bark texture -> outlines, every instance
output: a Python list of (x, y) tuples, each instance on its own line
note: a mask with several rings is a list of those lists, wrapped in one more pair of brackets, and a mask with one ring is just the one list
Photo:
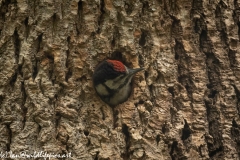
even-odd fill
[[(0, 152), (43, 151), (58, 153), (72, 153), (71, 159), (125, 159), (154, 159), (158, 160), (179, 159), (218, 159), (235, 160), (240, 159), (240, 65), (240, 50), (239, 46), (240, 30), (240, 2), (235, 0), (89, 0), (0, 0), (0, 129)], [(128, 101), (118, 106), (114, 111), (97, 97), (92, 84), (92, 76), (94, 68), (97, 64), (107, 58), (122, 60), (130, 68), (144, 67), (145, 71), (137, 74), (133, 81), (133, 92)]]

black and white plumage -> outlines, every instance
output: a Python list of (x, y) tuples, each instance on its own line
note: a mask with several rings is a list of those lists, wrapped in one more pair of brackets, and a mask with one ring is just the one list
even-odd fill
[(126, 101), (129, 97), (132, 89), (131, 84), (132, 77), (138, 72), (142, 70), (143, 70), (143, 68), (131, 69), (126, 67), (122, 62), (115, 60), (106, 60), (102, 62), (95, 68), (95, 70), (93, 76), (93, 83), (96, 91), (102, 100), (106, 103), (112, 107), (113, 107)]

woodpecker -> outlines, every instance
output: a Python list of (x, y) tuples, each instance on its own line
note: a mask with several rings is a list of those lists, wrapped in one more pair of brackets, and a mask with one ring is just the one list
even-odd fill
[(132, 69), (125, 66), (122, 62), (115, 60), (111, 60), (107, 59), (99, 64), (95, 69), (93, 75), (93, 84), (96, 91), (102, 100), (106, 103), (112, 107), (113, 107), (124, 102), (129, 98), (131, 91), (131, 81), (133, 76), (138, 72), (144, 69), (142, 68)]

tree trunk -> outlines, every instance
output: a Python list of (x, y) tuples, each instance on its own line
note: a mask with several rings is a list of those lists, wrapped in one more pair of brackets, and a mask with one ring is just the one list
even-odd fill
[[(206, 159), (217, 159), (236, 160), (240, 159), (240, 65), (240, 50), (239, 46), (240, 28), (240, 1), (212, 0), (195, 0), (191, 1), (177, 0), (67, 0), (60, 1), (48, 0), (0, 0), (0, 116), (0, 157), (14, 159), (9, 155), (23, 153), (34, 154), (34, 152), (55, 153), (69, 155), (64, 159), (95, 159), (124, 159), (143, 159), (167, 160), (187, 159), (191, 160)], [(92, 76), (95, 66), (106, 58), (120, 60), (130, 68), (144, 67), (146, 71), (137, 73), (133, 81), (133, 90), (128, 101), (116, 107), (115, 111), (101, 100), (96, 93), (92, 84)]]

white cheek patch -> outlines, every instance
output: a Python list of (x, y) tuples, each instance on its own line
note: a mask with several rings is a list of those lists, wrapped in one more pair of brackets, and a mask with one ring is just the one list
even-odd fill
[(96, 86), (96, 88), (97, 92), (104, 96), (110, 95), (109, 94), (109, 93), (104, 85), (100, 84)]
[(119, 85), (118, 83), (114, 83), (114, 80), (107, 80), (105, 83), (106, 86), (111, 89), (116, 89), (120, 86)]
[(122, 75), (115, 78), (116, 79), (107, 80), (105, 83), (105, 85), (109, 88), (114, 90), (119, 88), (121, 85), (125, 83), (127, 77), (124, 77), (124, 75)]

